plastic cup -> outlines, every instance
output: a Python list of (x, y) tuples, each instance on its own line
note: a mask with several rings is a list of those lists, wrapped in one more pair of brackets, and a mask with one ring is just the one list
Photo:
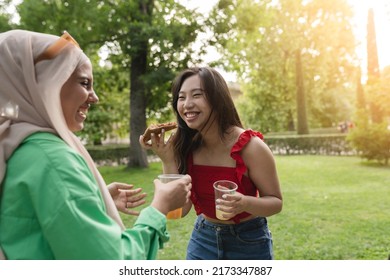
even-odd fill
[[(162, 175), (158, 175), (158, 179), (163, 183), (167, 183), (181, 178), (185, 176), (184, 174), (160, 174)], [(166, 219), (180, 219), (182, 216), (182, 208), (178, 208), (176, 209), (171, 211), (167, 213), (166, 217), (168, 218)]]
[[(213, 183), (215, 196), (215, 200), (220, 199), (224, 199), (221, 197), (225, 194), (234, 194), (238, 187), (237, 184), (231, 181), (227, 180), (220, 180)], [(216, 208), (216, 215), (217, 219), (222, 220), (228, 220), (228, 218), (223, 217), (224, 212), (219, 209)]]

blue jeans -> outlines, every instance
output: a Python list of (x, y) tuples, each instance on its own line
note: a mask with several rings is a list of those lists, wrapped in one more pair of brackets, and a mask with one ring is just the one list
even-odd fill
[(273, 260), (273, 252), (272, 237), (268, 227), (266, 218), (259, 217), (237, 224), (219, 224), (210, 222), (204, 219), (203, 215), (199, 215), (195, 221), (194, 228), (188, 246), (186, 260), (220, 260), (224, 259), (239, 260)]

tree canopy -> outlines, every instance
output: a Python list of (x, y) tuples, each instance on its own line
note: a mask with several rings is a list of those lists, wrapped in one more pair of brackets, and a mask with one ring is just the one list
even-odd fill
[(356, 68), (355, 55), (355, 42), (350, 21), (353, 13), (345, 0), (330, 0), (307, 1), (295, 0), (273, 1), (238, 0), (221, 0), (219, 6), (215, 8), (214, 14), (217, 19), (214, 23), (216, 32), (224, 28), (229, 32), (216, 38), (215, 43), (226, 59), (220, 63), (237, 72), (242, 81), (245, 106), (241, 107), (247, 125), (265, 132), (291, 129), (295, 129), (298, 111), (296, 99), (297, 87), (297, 58), (301, 59), (303, 82), (306, 98), (310, 127), (322, 127), (331, 126), (335, 121), (345, 119), (351, 111), (350, 103), (353, 93), (354, 73)]
[[(95, 58), (95, 70), (99, 61), (97, 55), (102, 49), (106, 51), (107, 57), (106, 68), (112, 77), (97, 70), (96, 81), (100, 86), (104, 111), (95, 109), (90, 119), (93, 121), (86, 131), (91, 132), (95, 131), (95, 139), (91, 139), (95, 144), (110, 129), (110, 125), (113, 121), (122, 127), (126, 121), (119, 123), (118, 112), (125, 112), (123, 105), (129, 105), (130, 115), (124, 114), (121, 118), (130, 118), (126, 123), (130, 123), (130, 165), (147, 166), (146, 155), (138, 143), (138, 139), (145, 129), (147, 124), (147, 117), (159, 120), (169, 117), (169, 110), (160, 110), (166, 107), (170, 97), (168, 93), (171, 81), (177, 72), (192, 63), (196, 64), (199, 60), (192, 47), (197, 37), (198, 33), (202, 31), (202, 15), (193, 10), (188, 9), (174, 0), (160, 1), (148, 0), (114, 1), (116, 0), (104, 1), (95, 0), (83, 1), (74, 0), (62, 1), (51, 0), (45, 1), (25, 0), (17, 6), (20, 19), (19, 27), (31, 30), (56, 34), (61, 34), (62, 30), (67, 30), (75, 37), (87, 54)], [(121, 94), (129, 100), (113, 98), (113, 104), (105, 104), (105, 98), (111, 98), (111, 90), (118, 90), (117, 94)], [(111, 82), (106, 81), (111, 78)]]
[[(16, 28), (20, 28), (60, 35), (63, 30), (68, 30), (94, 62), (95, 87), (100, 99), (100, 106), (91, 110), (85, 129), (80, 135), (89, 142), (97, 144), (109, 136), (129, 137), (130, 141), (129, 164), (133, 166), (147, 166), (146, 155), (137, 142), (149, 122), (169, 121), (172, 117), (170, 87), (172, 80), (177, 72), (190, 66), (202, 63), (201, 55), (206, 53), (208, 45), (215, 47), (221, 55), (211, 65), (236, 73), (242, 94), (236, 101), (240, 115), (246, 126), (264, 133), (289, 130), (307, 134), (309, 129), (335, 126), (338, 122), (352, 119), (356, 104), (362, 108), (371, 103), (375, 103), (383, 114), (383, 119), (390, 117), (389, 108), (388, 70), (378, 75), (366, 85), (360, 83), (360, 66), (355, 53), (357, 46), (351, 25), (352, 11), (346, 0), (219, 0), (208, 16), (183, 6), (176, 0), (159, 1), (151, 0), (108, 1), (90, 0), (81, 1), (35, 0), (24, 0), (16, 7), (21, 19), (19, 23), (9, 22), (13, 15), (7, 14), (6, 8), (12, 1), (0, 1), (0, 31)], [(208, 37), (199, 44), (199, 34), (207, 31)]]

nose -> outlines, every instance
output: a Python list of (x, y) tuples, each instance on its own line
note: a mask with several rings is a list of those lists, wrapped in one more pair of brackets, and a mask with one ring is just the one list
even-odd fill
[(193, 106), (193, 102), (192, 98), (185, 98), (184, 102), (183, 103), (183, 107), (186, 108), (191, 108)]
[(92, 90), (88, 97), (88, 102), (91, 104), (95, 104), (99, 102), (99, 99), (94, 90)]

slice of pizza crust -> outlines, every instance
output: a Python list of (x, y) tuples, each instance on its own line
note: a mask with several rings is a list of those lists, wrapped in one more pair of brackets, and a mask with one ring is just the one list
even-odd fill
[(167, 122), (165, 123), (155, 124), (151, 124), (145, 131), (143, 135), (143, 140), (145, 143), (151, 139), (151, 133), (160, 134), (162, 129), (163, 129), (166, 131), (168, 131), (177, 128), (177, 124), (174, 122)]

